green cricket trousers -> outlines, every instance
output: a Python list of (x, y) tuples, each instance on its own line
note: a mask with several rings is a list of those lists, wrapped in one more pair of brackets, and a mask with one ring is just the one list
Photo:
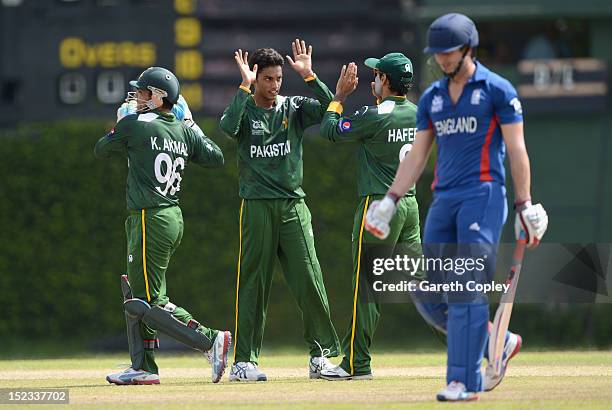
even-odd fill
[(338, 337), (330, 318), (330, 311), (320, 266), (316, 256), (310, 213), (303, 199), (243, 199), (240, 208), (240, 241), (237, 274), (236, 299), (236, 325), (234, 335), (234, 362), (252, 362), (257, 364), (262, 344), (271, 285), (276, 258), (279, 259), (285, 279), (298, 306), (303, 320), (304, 338), (309, 347), (311, 357), (321, 356), (323, 349), (329, 357), (337, 356), (340, 348)]
[[(151, 305), (165, 306), (170, 302), (166, 292), (166, 272), (171, 257), (180, 244), (183, 234), (183, 221), (181, 209), (177, 206), (135, 210), (130, 212), (125, 223), (128, 261), (127, 266), (128, 277), (132, 289), (133, 297), (146, 301)], [(157, 345), (156, 330), (141, 322), (141, 334), (145, 343), (145, 356), (143, 364), (143, 370), (153, 373), (158, 374), (158, 367), (155, 361), (153, 348)], [(192, 315), (183, 308), (177, 306), (172, 313), (175, 318), (186, 324), (193, 319)], [(197, 330), (204, 334), (211, 340), (215, 339), (218, 331), (210, 329), (200, 325)]]
[(397, 204), (396, 213), (391, 222), (389, 236), (384, 240), (378, 239), (365, 229), (365, 217), (369, 206), (373, 201), (381, 199), (385, 195), (371, 195), (362, 198), (355, 213), (352, 236), (353, 272), (353, 293), (352, 318), (347, 332), (342, 342), (344, 357), (340, 365), (346, 372), (352, 375), (362, 375), (371, 373), (370, 363), (371, 359), (369, 352), (380, 316), (380, 305), (376, 303), (364, 303), (359, 300), (359, 285), (361, 269), (361, 259), (364, 244), (381, 244), (394, 245), (400, 243), (420, 243), (419, 213), (416, 198), (412, 196), (402, 198)]

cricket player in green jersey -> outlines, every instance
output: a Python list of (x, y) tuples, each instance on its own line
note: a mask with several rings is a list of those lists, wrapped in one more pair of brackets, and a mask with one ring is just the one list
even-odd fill
[[(157, 329), (190, 347), (205, 353), (212, 366), (212, 380), (216, 383), (221, 379), (227, 362), (227, 353), (231, 344), (231, 332), (210, 329), (200, 324), (183, 308), (171, 303), (166, 293), (166, 272), (171, 257), (181, 242), (183, 231), (183, 220), (179, 204), (179, 195), (185, 168), (190, 161), (205, 167), (220, 167), (224, 161), (222, 152), (214, 142), (177, 119), (172, 112), (174, 106), (179, 100), (179, 82), (172, 72), (160, 67), (151, 67), (144, 71), (136, 81), (129, 82), (137, 91), (128, 93), (127, 102), (119, 108), (117, 125), (96, 143), (94, 153), (97, 158), (106, 158), (113, 154), (118, 154), (128, 159), (127, 196), (128, 216), (125, 225), (127, 240), (127, 275), (122, 276), (122, 284), (131, 366), (123, 372), (107, 375), (107, 382), (120, 385), (159, 384), (159, 374), (153, 350), (159, 345), (156, 336)], [(188, 110), (185, 102), (184, 110)]]
[[(302, 144), (304, 131), (307, 127), (319, 123), (333, 96), (329, 89), (318, 79), (312, 70), (312, 47), (299, 40), (292, 43), (293, 57), (286, 56), (293, 69), (302, 76), (307, 86), (315, 95), (316, 99), (298, 96), (286, 97), (279, 95), (283, 77), (283, 58), (277, 51), (267, 48), (257, 50), (249, 60), (247, 52), (237, 51), (234, 57), (242, 76), (242, 82), (235, 96), (220, 120), (220, 128), (238, 143), (239, 194), (242, 199), (240, 207), (240, 241), (237, 274), (234, 362), (230, 374), (230, 381), (266, 381), (266, 375), (258, 369), (258, 358), (262, 344), (266, 315), (275, 260), (279, 258), (285, 278), (301, 312), (304, 329), (304, 337), (310, 349), (309, 372), (310, 378), (318, 378), (322, 369), (334, 367), (326, 357), (338, 356), (339, 341), (330, 317), (330, 311), (320, 266), (316, 256), (310, 213), (304, 201), (305, 194), (302, 188)], [(251, 85), (256, 88), (252, 94)]]
[(368, 58), (364, 64), (374, 70), (375, 81), (371, 83), (373, 93), (377, 98), (378, 105), (364, 107), (351, 116), (343, 116), (343, 103), (358, 85), (357, 66), (353, 63), (343, 67), (336, 88), (336, 93), (323, 118), (321, 125), (321, 135), (333, 142), (353, 142), (358, 144), (358, 161), (357, 179), (360, 201), (355, 214), (352, 233), (353, 271), (353, 300), (352, 319), (347, 333), (342, 342), (344, 357), (340, 365), (321, 373), (322, 378), (329, 380), (372, 379), (370, 348), (380, 316), (380, 307), (378, 303), (364, 303), (358, 300), (363, 244), (375, 245), (379, 244), (394, 245), (400, 243), (420, 243), (419, 215), (414, 186), (399, 202), (397, 217), (392, 221), (391, 233), (387, 239), (379, 240), (363, 228), (368, 205), (384, 196), (392, 182), (401, 160), (411, 148), (416, 130), (416, 105), (407, 100), (406, 94), (413, 82), (413, 70), (411, 61), (401, 53), (390, 53), (381, 58)]

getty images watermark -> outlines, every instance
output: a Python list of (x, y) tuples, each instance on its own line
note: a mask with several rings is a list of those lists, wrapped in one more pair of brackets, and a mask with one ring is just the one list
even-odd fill
[[(484, 293), (497, 292), (507, 293), (511, 285), (504, 283), (498, 283), (494, 281), (481, 283), (477, 278), (484, 278), (486, 274), (488, 254), (484, 254), (480, 257), (427, 257), (423, 255), (414, 257), (407, 254), (401, 255), (397, 254), (391, 257), (377, 257), (372, 259), (372, 273), (374, 277), (383, 275), (390, 272), (400, 272), (412, 278), (401, 280), (397, 282), (387, 283), (382, 278), (372, 281), (371, 285), (374, 292), (413, 292), (417, 291), (424, 292), (480, 292)], [(454, 274), (459, 278), (442, 282), (432, 282), (426, 279), (420, 280), (415, 280), (420, 274), (427, 272), (446, 272)], [(466, 281), (458, 279), (468, 272), (472, 274), (473, 279)]]
[[(507, 280), (516, 243), (486, 244), (402, 244), (394, 246), (364, 243), (362, 248), (359, 278), (359, 296), (363, 302), (392, 303), (410, 303), (415, 293), (433, 303), (497, 302), (511, 290)], [(606, 243), (567, 244), (563, 243), (542, 243), (537, 249), (526, 251), (521, 266), (521, 272), (514, 303), (612, 303), (612, 244)]]

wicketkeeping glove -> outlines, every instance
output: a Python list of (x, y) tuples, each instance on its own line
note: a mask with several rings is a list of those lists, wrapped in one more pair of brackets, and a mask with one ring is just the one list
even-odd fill
[(541, 204), (532, 205), (530, 201), (527, 201), (522, 204), (516, 206), (515, 235), (518, 241), (521, 231), (524, 231), (526, 236), (526, 243), (529, 248), (533, 248), (538, 245), (547, 229), (548, 223), (548, 216)]
[(191, 128), (202, 137), (204, 137), (204, 134), (200, 127), (194, 122), (192, 113), (191, 112), (186, 101), (182, 95), (179, 95), (178, 101), (173, 107), (172, 111), (175, 115), (177, 119), (182, 120), (187, 126)]
[(125, 102), (118, 108), (117, 113), (117, 122), (118, 122), (123, 118), (128, 115), (134, 114), (137, 110), (136, 106), (137, 104), (135, 100), (131, 103)]
[(388, 195), (383, 198), (384, 199), (372, 202), (366, 214), (366, 219), (365, 228), (375, 236), (380, 239), (386, 239), (389, 234), (390, 228), (390, 223), (396, 211), (396, 203), (392, 196)]

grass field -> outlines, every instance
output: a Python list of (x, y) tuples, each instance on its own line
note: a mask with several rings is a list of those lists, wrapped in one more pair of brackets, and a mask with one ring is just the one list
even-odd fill
[[(375, 379), (371, 381), (328, 382), (321, 380), (307, 380), (307, 358), (300, 354), (267, 352), (261, 363), (269, 378), (268, 383), (229, 383), (226, 373), (222, 382), (214, 386), (210, 381), (210, 370), (205, 360), (196, 354), (174, 355), (160, 353), (159, 358), (162, 384), (157, 386), (112, 386), (104, 380), (106, 373), (121, 370), (128, 355), (103, 355), (64, 359), (0, 360), (0, 388), (68, 388), (70, 392), (70, 407), (109, 409), (122, 408), (136, 409), (235, 408), (325, 408), (336, 409), (379, 408), (390, 409), (410, 407), (426, 409), (446, 407), (456, 405), (492, 409), (530, 409), (539, 408), (562, 409), (610, 409), (612, 401), (612, 351), (559, 351), (555, 352), (522, 352), (512, 363), (505, 381), (493, 392), (481, 395), (479, 402), (457, 404), (435, 403), (435, 392), (444, 385), (445, 358), (443, 353), (382, 353), (375, 355), (373, 365)], [(29, 405), (35, 409), (60, 407), (56, 405)]]

